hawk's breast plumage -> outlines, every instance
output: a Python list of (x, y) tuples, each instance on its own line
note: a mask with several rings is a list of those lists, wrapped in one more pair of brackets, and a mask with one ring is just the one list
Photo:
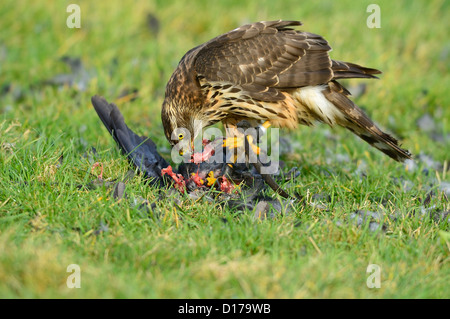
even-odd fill
[(256, 124), (268, 120), (273, 126), (295, 128), (298, 124), (312, 125), (316, 120), (333, 126), (337, 124), (347, 128), (370, 144), (398, 161), (410, 158), (410, 153), (400, 148), (396, 139), (383, 132), (347, 97), (351, 94), (336, 80), (348, 78), (375, 78), (380, 71), (351, 63), (332, 60), (328, 53), (331, 49), (327, 41), (320, 36), (312, 33), (294, 30), (293, 27), (302, 25), (300, 21), (285, 21), (281, 20), (260, 22), (245, 25), (217, 37), (188, 51), (182, 59), (166, 86), (166, 95), (162, 110), (162, 119), (166, 135), (169, 140), (173, 130), (179, 127), (187, 128), (195, 135), (192, 125), (194, 119), (203, 121), (205, 127), (220, 121), (228, 128), (233, 128), (241, 119)]

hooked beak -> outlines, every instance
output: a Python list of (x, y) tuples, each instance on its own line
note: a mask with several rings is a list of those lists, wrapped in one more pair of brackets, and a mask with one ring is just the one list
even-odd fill
[[(194, 143), (192, 139), (190, 145), (184, 145), (184, 146), (180, 148), (179, 153), (180, 156), (182, 156), (186, 154), (192, 153), (194, 148)], [(186, 147), (187, 146), (189, 147)]]

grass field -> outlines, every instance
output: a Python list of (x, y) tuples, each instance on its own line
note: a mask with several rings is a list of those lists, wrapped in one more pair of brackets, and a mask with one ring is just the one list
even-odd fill
[[(128, 1), (126, 5), (119, 1), (77, 1), (81, 9), (81, 29), (71, 29), (66, 26), (68, 2), (3, 0), (0, 9), (0, 298), (450, 298), (450, 260), (449, 194), (450, 132), (450, 37), (450, 2), (446, 1), (220, 1)], [(249, 21), (296, 19), (303, 21), (302, 29), (323, 35), (333, 47), (332, 58), (383, 70), (380, 80), (345, 81), (350, 88), (365, 82), (367, 91), (354, 99), (376, 122), (402, 140), (403, 146), (416, 155), (416, 164), (405, 167), (380, 153), (342, 129), (332, 130), (322, 125), (285, 134), (293, 148), (281, 156), (288, 169), (297, 166), (302, 175), (284, 186), (289, 192), (300, 191), (311, 202), (316, 198), (325, 198), (321, 205), (296, 206), (290, 214), (267, 220), (255, 220), (251, 211), (241, 213), (206, 202), (182, 197), (182, 210), (178, 209), (171, 198), (160, 201), (158, 191), (148, 186), (139, 173), (126, 184), (127, 197), (119, 202), (112, 199), (110, 187), (77, 188), (95, 179), (100, 170), (90, 171), (94, 161), (103, 162), (105, 180), (122, 179), (131, 167), (101, 123), (90, 103), (90, 97), (98, 93), (118, 105), (130, 127), (139, 134), (151, 136), (168, 159), (169, 144), (164, 137), (160, 116), (165, 84), (186, 50)], [(375, 2), (381, 7), (381, 28), (368, 28), (366, 7)], [(69, 264), (78, 264), (81, 271), (81, 288), (70, 289), (66, 284)], [(366, 271), (371, 263), (381, 268), (381, 288), (368, 288), (366, 281), (371, 274)], [(354, 214), (357, 210), (378, 212), (374, 221), (384, 226), (372, 231), (368, 219), (358, 224)], [(136, 205), (143, 198), (156, 203), (161, 216), (149, 215)], [(60, 59), (64, 56), (81, 60), (83, 66), (72, 69)]]

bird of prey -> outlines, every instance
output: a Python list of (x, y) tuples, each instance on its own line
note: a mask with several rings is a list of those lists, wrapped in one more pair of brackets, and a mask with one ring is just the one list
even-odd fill
[[(349, 99), (350, 93), (336, 80), (352, 78), (377, 78), (374, 74), (381, 74), (379, 70), (365, 67), (352, 63), (332, 60), (329, 55), (331, 48), (326, 40), (319, 35), (294, 29), (303, 24), (298, 21), (287, 21), (279, 20), (260, 22), (244, 25), (196, 47), (187, 52), (181, 60), (167, 84), (161, 115), (166, 137), (173, 146), (186, 138), (184, 133), (171, 134), (178, 128), (185, 128), (190, 135), (191, 143), (204, 127), (221, 121), (227, 129), (234, 129), (239, 121), (246, 120), (255, 127), (263, 123), (267, 126), (295, 129), (300, 124), (309, 126), (318, 121), (332, 126), (339, 125), (346, 128), (374, 147), (396, 160), (401, 162), (411, 157), (410, 153), (400, 147), (396, 139), (378, 128), (370, 118), (356, 105)], [(203, 123), (195, 128), (195, 123)]]

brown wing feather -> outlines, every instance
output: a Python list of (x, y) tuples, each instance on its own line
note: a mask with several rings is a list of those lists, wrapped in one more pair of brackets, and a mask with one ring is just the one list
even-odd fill
[(333, 72), (331, 68), (332, 62), (327, 52), (331, 49), (326, 40), (315, 34), (293, 30), (287, 27), (301, 25), (300, 21), (268, 21), (243, 26), (209, 41), (197, 49), (194, 64), (194, 68), (198, 75), (209, 81), (220, 81), (229, 82), (240, 86), (253, 98), (264, 101), (271, 101), (284, 100), (284, 95), (278, 90), (326, 83), (333, 78)]

